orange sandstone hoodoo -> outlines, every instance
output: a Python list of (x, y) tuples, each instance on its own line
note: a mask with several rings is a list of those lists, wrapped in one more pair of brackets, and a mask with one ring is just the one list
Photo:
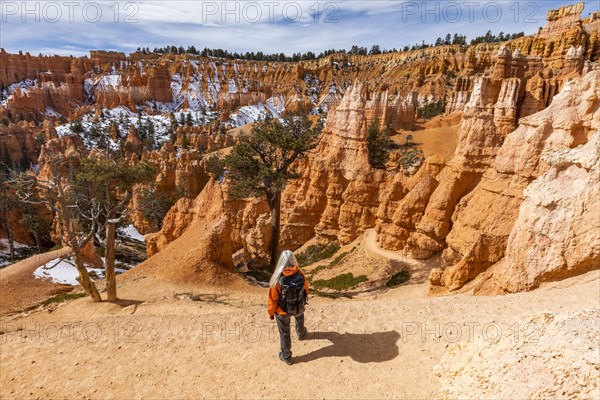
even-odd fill
[(304, 311), (309, 291), (308, 284), (304, 274), (299, 268), (298, 263), (293, 253), (289, 249), (282, 252), (275, 270), (271, 278), (268, 302), (268, 312), (271, 319), (276, 319), (280, 338), (280, 343), (281, 351), (279, 354), (279, 358), (288, 365), (292, 365), (292, 360), (290, 328), (291, 316), (295, 317), (295, 328), (299, 340), (303, 340), (307, 332), (304, 323)]

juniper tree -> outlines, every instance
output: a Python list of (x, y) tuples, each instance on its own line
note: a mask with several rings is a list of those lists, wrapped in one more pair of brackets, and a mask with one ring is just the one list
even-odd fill
[(390, 123), (388, 122), (383, 130), (380, 127), (380, 121), (376, 118), (368, 125), (367, 139), (368, 157), (370, 165), (374, 168), (381, 169), (385, 169), (385, 164), (389, 158), (389, 153), (395, 143), (390, 138), (393, 130)]
[[(45, 205), (56, 215), (59, 223), (60, 233), (65, 244), (71, 248), (75, 261), (75, 265), (79, 275), (78, 280), (85, 292), (96, 302), (101, 301), (101, 297), (84, 264), (82, 250), (93, 237), (96, 229), (96, 225), (100, 211), (98, 206), (88, 209), (85, 215), (78, 210), (78, 194), (69, 180), (63, 176), (63, 169), (71, 170), (69, 174), (73, 174), (72, 168), (76, 161), (62, 156), (58, 156), (47, 162), (50, 169), (50, 176), (46, 179), (41, 179), (31, 172), (24, 172), (15, 177), (13, 181), (16, 186), (20, 201), (26, 204)], [(83, 219), (90, 221), (89, 229), (84, 229)]]
[(101, 301), (101, 297), (84, 264), (82, 250), (97, 234), (100, 227), (104, 226), (106, 233), (105, 244), (107, 292), (109, 301), (116, 301), (116, 289), (114, 277), (114, 238), (117, 224), (124, 218), (126, 208), (131, 198), (134, 185), (152, 178), (153, 170), (144, 162), (130, 166), (118, 163), (100, 154), (95, 154), (87, 158), (69, 157), (58, 155), (47, 161), (49, 178), (42, 179), (30, 171), (19, 174), (13, 179), (21, 202), (31, 205), (42, 205), (48, 207), (56, 216), (62, 239), (71, 249), (79, 275), (78, 280), (87, 294), (96, 302)]
[(270, 248), (270, 269), (274, 270), (279, 248), (281, 195), (288, 181), (299, 178), (300, 174), (295, 168), (296, 162), (306, 156), (308, 152), (317, 146), (321, 137), (322, 127), (321, 121), (314, 122), (310, 120), (306, 114), (285, 114), (281, 120), (269, 119), (258, 123), (254, 126), (249, 134), (242, 134), (230, 153), (224, 158), (225, 176), (231, 184), (229, 192), (233, 197), (242, 198), (252, 197), (265, 198), (270, 208), (272, 238)]
[(149, 185), (141, 190), (137, 205), (139, 210), (141, 211), (145, 219), (153, 223), (158, 230), (162, 229), (163, 220), (170, 209), (176, 202), (178, 200), (186, 195), (184, 188), (178, 186), (173, 192), (167, 193), (157, 190), (156, 185)]
[(38, 252), (38, 253), (42, 254), (42, 243), (46, 243), (50, 242), (50, 233), (52, 229), (51, 223), (52, 219), (47, 208), (41, 205), (30, 205), (26, 207), (21, 207), (21, 217), (19, 221), (22, 226), (26, 227), (30, 235), (34, 238)]
[(146, 137), (144, 140), (145, 146), (148, 151), (152, 151), (155, 147), (156, 143), (155, 132), (155, 127), (153, 121), (149, 118), (147, 123), (146, 130)]
[(78, 170), (73, 179), (73, 187), (77, 194), (77, 208), (84, 215), (97, 208), (99, 211), (97, 225), (104, 225), (105, 235), (104, 239), (107, 294), (108, 301), (116, 301), (117, 297), (115, 273), (115, 245), (116, 227), (127, 217), (127, 208), (133, 195), (134, 185), (149, 182), (155, 175), (154, 169), (145, 162), (140, 162), (133, 165), (128, 165), (100, 155), (93, 155), (87, 158), (82, 159)]

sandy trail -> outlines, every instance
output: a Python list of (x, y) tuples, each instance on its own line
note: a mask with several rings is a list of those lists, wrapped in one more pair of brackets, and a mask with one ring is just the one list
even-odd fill
[(219, 288), (172, 286), (145, 278), (123, 283), (119, 296), (128, 300), (120, 305), (105, 303), (93, 304), (87, 299), (81, 299), (23, 317), (2, 317), (3, 333), (0, 337), (0, 397), (73, 398), (357, 398), (437, 398), (440, 390), (439, 378), (431, 372), (451, 340), (468, 341), (481, 335), (486, 324), (497, 324), (505, 332), (528, 316), (546, 310), (565, 311), (596, 306), (600, 287), (600, 270), (545, 286), (533, 292), (495, 297), (474, 297), (462, 294), (432, 298), (427, 296), (427, 284), (407, 285), (369, 298), (336, 300), (312, 298), (305, 315), (310, 333), (306, 341), (293, 340), (294, 366), (287, 367), (277, 359), (278, 339), (274, 323), (267, 318), (265, 302), (268, 290), (246, 286), (227, 291)]
[(68, 285), (56, 285), (45, 279), (34, 279), (32, 274), (34, 270), (54, 259), (62, 256), (68, 254), (70, 248), (64, 248), (59, 250), (38, 254), (9, 266), (0, 270), (0, 315), (18, 311), (38, 304), (52, 295), (71, 290), (72, 287)]
[(427, 260), (418, 260), (407, 257), (400, 251), (393, 251), (380, 248), (377, 243), (377, 234), (374, 229), (367, 229), (363, 237), (362, 245), (370, 254), (384, 258), (392, 263), (400, 264), (410, 270), (411, 274), (411, 281), (417, 283), (422, 283), (426, 282), (430, 271), (434, 267), (439, 266), (440, 262), (440, 258), (438, 255)]

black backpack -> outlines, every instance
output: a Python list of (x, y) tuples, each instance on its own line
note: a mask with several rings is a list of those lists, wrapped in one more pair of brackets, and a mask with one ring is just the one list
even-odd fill
[(302, 314), (307, 303), (307, 295), (304, 287), (305, 279), (301, 273), (297, 273), (289, 276), (282, 276), (280, 282), (281, 290), (278, 303), (281, 309), (287, 314), (294, 316)]

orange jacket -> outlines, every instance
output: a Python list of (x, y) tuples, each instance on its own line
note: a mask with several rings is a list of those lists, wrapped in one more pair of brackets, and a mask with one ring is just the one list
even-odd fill
[[(268, 313), (270, 317), (276, 313), (280, 315), (286, 315), (286, 313), (282, 310), (278, 304), (281, 287), (279, 281), (275, 287), (270, 288), (269, 292), (268, 305)], [(292, 267), (287, 267), (283, 270), (282, 274), (285, 276), (290, 276), (298, 272), (305, 277), (304, 287), (306, 291), (306, 295), (308, 296), (309, 290), (308, 283), (306, 279), (305, 274), (300, 270), (298, 266)]]

